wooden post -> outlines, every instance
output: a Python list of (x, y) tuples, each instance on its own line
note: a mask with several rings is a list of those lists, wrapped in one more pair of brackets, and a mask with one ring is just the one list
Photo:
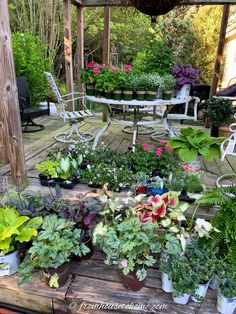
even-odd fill
[[(103, 63), (105, 64), (109, 64), (110, 62), (110, 20), (111, 12), (110, 7), (109, 5), (105, 5), (104, 8), (104, 28), (103, 47)], [(103, 122), (106, 122), (108, 113), (106, 109), (104, 108), (107, 106), (104, 106), (103, 115)]]
[[(84, 84), (80, 82), (80, 71), (83, 67), (84, 69), (84, 30), (83, 11), (83, 6), (79, 5), (77, 7), (77, 59), (77, 67), (78, 83), (79, 81), (78, 88), (79, 92), (84, 92)], [(83, 109), (83, 102), (80, 102), (79, 105), (79, 109)]]
[(13, 182), (19, 186), (25, 182), (26, 178), (26, 168), (25, 164), (23, 143), (22, 139), (21, 122), (19, 110), (18, 95), (17, 91), (15, 70), (12, 50), (11, 35), (9, 20), (8, 4), (8, 0), (1, 0), (0, 3), (0, 132), (4, 147), (7, 153), (7, 156), (10, 164)]
[(230, 4), (224, 4), (223, 9), (221, 24), (220, 32), (218, 42), (217, 52), (216, 55), (214, 69), (212, 82), (210, 94), (210, 97), (214, 96), (216, 93), (219, 77), (220, 73), (220, 69), (223, 58), (223, 54), (225, 41), (226, 30), (228, 22), (230, 6)]
[[(71, 20), (71, 0), (63, 0), (64, 6), (64, 45), (65, 63), (66, 83), (68, 93), (72, 93), (73, 91), (73, 71), (72, 50), (72, 41)], [(68, 110), (73, 111), (74, 109), (74, 104), (72, 101), (68, 106)]]

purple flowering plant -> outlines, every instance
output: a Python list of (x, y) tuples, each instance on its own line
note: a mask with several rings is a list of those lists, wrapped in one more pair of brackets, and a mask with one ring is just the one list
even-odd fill
[(174, 67), (171, 69), (171, 73), (176, 79), (176, 88), (179, 89), (186, 84), (190, 84), (193, 88), (200, 74), (200, 71), (197, 69), (193, 68), (191, 64), (183, 64)]

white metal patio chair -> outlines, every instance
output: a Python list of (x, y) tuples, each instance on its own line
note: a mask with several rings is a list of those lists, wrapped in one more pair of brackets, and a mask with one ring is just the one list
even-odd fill
[[(221, 161), (225, 161), (224, 160), (227, 154), (228, 155), (236, 157), (236, 123), (232, 123), (229, 127), (229, 131), (233, 133), (228, 137), (228, 138), (223, 141), (220, 148), (221, 152)], [(226, 174), (221, 176), (217, 178), (216, 182), (216, 186), (218, 187), (223, 186), (229, 186), (227, 185), (222, 185), (221, 183), (223, 180), (236, 177), (236, 174), (234, 173), (230, 173), (232, 174)], [(234, 116), (236, 119), (236, 114)]]
[[(90, 117), (95, 115), (95, 113), (87, 108), (84, 103), (85, 94), (79, 92), (75, 92), (61, 96), (61, 95), (52, 74), (48, 72), (44, 72), (44, 73), (61, 108), (60, 116), (63, 118), (64, 122), (68, 122), (71, 126), (71, 130), (67, 132), (62, 132), (56, 135), (55, 138), (58, 142), (69, 143), (86, 142), (94, 140), (95, 135), (89, 132), (81, 132), (78, 127), (78, 122), (82, 122), (84, 118)], [(67, 111), (66, 106), (71, 102), (76, 100), (82, 100), (84, 108), (83, 110), (75, 111)]]

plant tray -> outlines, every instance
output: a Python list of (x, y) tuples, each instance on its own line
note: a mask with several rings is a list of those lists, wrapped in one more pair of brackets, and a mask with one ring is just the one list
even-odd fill
[(55, 178), (55, 179), (44, 176), (41, 173), (39, 176), (40, 183), (42, 186), (46, 186), (55, 187), (57, 185), (61, 187), (62, 188), (69, 189), (73, 189), (78, 182), (78, 179), (76, 178), (74, 178), (70, 181), (69, 182), (59, 178)]

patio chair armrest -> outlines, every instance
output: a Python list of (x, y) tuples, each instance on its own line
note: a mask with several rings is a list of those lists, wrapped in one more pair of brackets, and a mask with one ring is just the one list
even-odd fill
[(23, 114), (25, 107), (26, 99), (23, 97), (19, 96), (18, 99), (19, 99), (19, 103), (20, 109), (22, 112)]

